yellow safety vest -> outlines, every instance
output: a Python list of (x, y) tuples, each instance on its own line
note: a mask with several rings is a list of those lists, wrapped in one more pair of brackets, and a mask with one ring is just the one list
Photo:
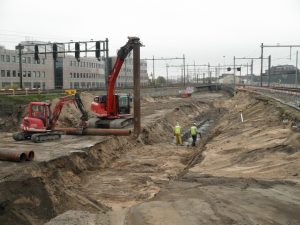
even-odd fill
[(176, 125), (174, 130), (175, 134), (180, 134), (181, 132), (181, 127), (178, 125)]
[(190, 129), (191, 131), (191, 135), (197, 135), (197, 127), (196, 126), (192, 126)]

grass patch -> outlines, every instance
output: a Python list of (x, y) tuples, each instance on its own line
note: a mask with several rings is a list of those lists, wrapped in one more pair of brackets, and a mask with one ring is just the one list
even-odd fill
[(38, 94), (34, 95), (18, 96), (7, 96), (3, 95), (2, 97), (0, 94), (0, 103), (5, 104), (10, 104), (23, 105), (27, 104), (31, 102), (42, 102), (48, 100), (50, 100), (64, 96), (66, 95), (64, 94)]

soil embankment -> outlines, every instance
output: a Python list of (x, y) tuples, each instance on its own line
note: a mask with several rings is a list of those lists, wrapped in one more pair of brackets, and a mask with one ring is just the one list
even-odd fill
[[(94, 224), (122, 224), (125, 219), (127, 208), (150, 199), (157, 194), (162, 187), (175, 178), (184, 170), (187, 160), (192, 154), (194, 150), (185, 146), (176, 146), (172, 144), (172, 128), (176, 121), (180, 122), (184, 129), (188, 128), (195, 118), (208, 116), (209, 112), (213, 112), (212, 101), (219, 98), (225, 98), (222, 94), (213, 93), (197, 95), (191, 98), (183, 99), (166, 97), (154, 99), (150, 98), (145, 98), (142, 103), (142, 125), (143, 129), (140, 139), (134, 140), (129, 137), (114, 137), (108, 138), (95, 145), (49, 161), (36, 162), (23, 164), (15, 164), (18, 168), (14, 168), (14, 173), (2, 178), (0, 184), (0, 224), (43, 224), (58, 215), (50, 224), (75, 224), (79, 221), (98, 221)], [(72, 120), (63, 123), (74, 123)], [(65, 112), (62, 112), (62, 120)], [(27, 145), (31, 143), (23, 143)]]
[[(190, 162), (189, 168), (185, 174), (162, 189), (151, 201), (132, 207), (128, 212), (126, 225), (160, 224), (162, 220), (164, 225), (179, 225), (184, 224), (189, 225), (204, 224), (208, 225), (227, 224), (265, 225), (269, 224), (300, 225), (300, 191), (299, 187), (300, 161), (299, 141), (300, 135), (292, 124), (297, 124), (297, 121), (292, 121), (298, 116), (299, 112), (287, 108), (267, 99), (255, 99), (244, 93), (240, 93), (229, 101), (216, 102), (215, 106), (224, 107), (229, 111), (220, 119), (214, 136), (200, 152), (194, 155)], [(243, 114), (244, 122), (241, 123), (240, 110)]]
[[(142, 102), (142, 134), (138, 140), (134, 140), (129, 137), (106, 138), (97, 144), (48, 161), (24, 164), (12, 175), (2, 177), (0, 184), (0, 224), (69, 225), (89, 224), (94, 225), (177, 225), (220, 224), (229, 225), (236, 224), (257, 225), (280, 224), (300, 225), (300, 190), (299, 185), (300, 163), (298, 121), (299, 112), (285, 107), (270, 100), (251, 96), (246, 93), (240, 93), (231, 99), (222, 93), (201, 93), (185, 99), (167, 97), (157, 98), (144, 98)], [(214, 120), (215, 124), (210, 133), (203, 136), (201, 141), (196, 148), (185, 146), (177, 146), (173, 144), (172, 126), (178, 121), (186, 131), (192, 122), (204, 119)], [(74, 124), (76, 114), (73, 119), (61, 122), (61, 124)], [(240, 112), (242, 112), (244, 121), (242, 123)]]

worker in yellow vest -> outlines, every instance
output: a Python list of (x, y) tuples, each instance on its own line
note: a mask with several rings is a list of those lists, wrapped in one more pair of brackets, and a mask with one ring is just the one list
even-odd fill
[(197, 132), (198, 134), (197, 129), (196, 123), (193, 123), (192, 127), (191, 125), (190, 131), (192, 139), (192, 146), (195, 146), (196, 145), (197, 137)]
[(176, 139), (176, 145), (180, 144), (181, 145), (182, 145), (181, 132), (181, 128), (178, 122), (177, 122), (175, 127), (174, 128), (174, 135)]

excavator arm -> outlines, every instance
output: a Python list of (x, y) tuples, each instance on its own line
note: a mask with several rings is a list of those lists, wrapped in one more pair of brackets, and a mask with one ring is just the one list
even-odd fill
[(70, 95), (60, 98), (59, 102), (56, 105), (54, 109), (52, 118), (50, 122), (50, 128), (53, 129), (54, 129), (60, 115), (61, 111), (63, 107), (66, 102), (73, 102), (80, 111), (81, 113), (81, 123), (80, 125), (84, 127), (85, 125), (86, 127), (86, 123), (88, 120), (88, 114), (86, 110), (85, 109), (79, 94), (77, 93), (74, 95)]
[(117, 54), (117, 58), (111, 73), (108, 78), (107, 102), (107, 115), (116, 115), (116, 110), (114, 106), (116, 105), (114, 94), (115, 94), (115, 83), (125, 59), (128, 55), (133, 49), (137, 45), (141, 46), (141, 43), (139, 38), (135, 37), (129, 37), (129, 39), (126, 44), (122, 47), (120, 49)]

